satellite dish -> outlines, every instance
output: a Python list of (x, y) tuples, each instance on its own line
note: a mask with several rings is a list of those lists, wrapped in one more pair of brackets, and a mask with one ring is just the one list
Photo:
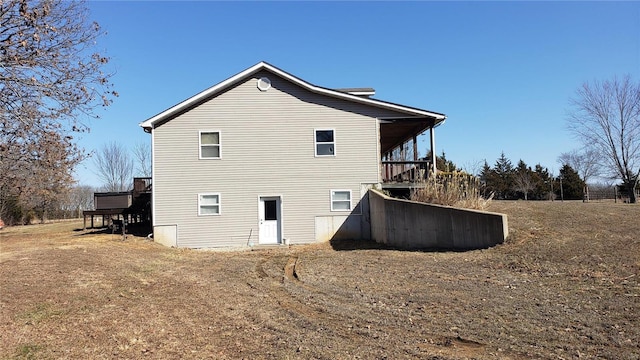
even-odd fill
[(262, 78), (258, 79), (257, 86), (259, 90), (263, 91), (267, 91), (271, 86), (271, 82), (269, 78), (265, 77), (260, 77)]

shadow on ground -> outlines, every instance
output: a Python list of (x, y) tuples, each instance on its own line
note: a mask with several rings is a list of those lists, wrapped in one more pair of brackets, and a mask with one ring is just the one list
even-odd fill
[(407, 248), (395, 247), (378, 243), (372, 240), (337, 240), (333, 239), (329, 241), (332, 248), (336, 251), (374, 250), (392, 250), (396, 251), (419, 252), (464, 252), (478, 249), (467, 249), (445, 248)]
[[(126, 234), (135, 236), (140, 237), (146, 237), (152, 233), (151, 226), (149, 222), (141, 222), (139, 223), (135, 223), (129, 224), (126, 228)], [(107, 226), (103, 227), (91, 228), (85, 231), (81, 228), (74, 229), (74, 232), (83, 232), (81, 236), (101, 234), (121, 234), (121, 230), (114, 230), (112, 226)]]
[(343, 251), (364, 250), (375, 249), (379, 250), (384, 249), (390, 249), (389, 247), (378, 243), (372, 240), (337, 240), (333, 239), (329, 241), (332, 248), (337, 251)]

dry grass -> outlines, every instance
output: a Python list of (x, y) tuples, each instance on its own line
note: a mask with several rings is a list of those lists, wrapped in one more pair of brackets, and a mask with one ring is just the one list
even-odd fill
[(436, 177), (427, 179), (423, 182), (421, 187), (412, 192), (411, 196), (411, 200), (427, 203), (458, 207), (462, 208), (483, 210), (487, 208), (492, 200), (492, 196), (486, 199), (481, 196), (480, 189), (480, 184), (477, 177), (461, 172), (450, 172), (446, 173), (440, 172)]
[(388, 250), (369, 243), (347, 242), (238, 253), (168, 249), (140, 238), (129, 237), (125, 242), (116, 236), (77, 231), (78, 222), (4, 229), (0, 233), (0, 359), (110, 359), (114, 358), (187, 359), (384, 359), (492, 359), (565, 358), (639, 359), (640, 349), (640, 239), (640, 206), (608, 203), (493, 202), (488, 210), (508, 213), (512, 237), (503, 245), (480, 251), (431, 253)]

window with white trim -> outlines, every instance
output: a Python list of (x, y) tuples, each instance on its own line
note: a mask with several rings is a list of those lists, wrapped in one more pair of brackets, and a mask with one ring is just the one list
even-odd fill
[(335, 156), (335, 144), (334, 129), (315, 129), (315, 156)]
[(350, 211), (352, 208), (352, 197), (351, 190), (331, 190), (331, 211)]
[(216, 215), (220, 215), (221, 211), (220, 203), (221, 205), (220, 197), (220, 193), (205, 193), (203, 194), (198, 194), (198, 215), (201, 216)]
[(220, 131), (199, 131), (199, 143), (200, 151), (199, 149), (200, 159), (221, 159), (221, 146)]

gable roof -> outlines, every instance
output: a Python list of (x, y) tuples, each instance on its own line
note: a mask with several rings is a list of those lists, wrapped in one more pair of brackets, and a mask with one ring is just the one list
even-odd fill
[(434, 126), (444, 121), (446, 117), (444, 114), (370, 98), (356, 95), (347, 92), (316, 86), (263, 61), (211, 87), (144, 121), (139, 124), (145, 131), (149, 131), (156, 125), (168, 120), (175, 115), (204, 100), (221, 92), (247, 78), (260, 71), (265, 70), (275, 74), (295, 84), (312, 92), (332, 97), (385, 109), (392, 110), (407, 114), (410, 117), (425, 117), (433, 119)]

